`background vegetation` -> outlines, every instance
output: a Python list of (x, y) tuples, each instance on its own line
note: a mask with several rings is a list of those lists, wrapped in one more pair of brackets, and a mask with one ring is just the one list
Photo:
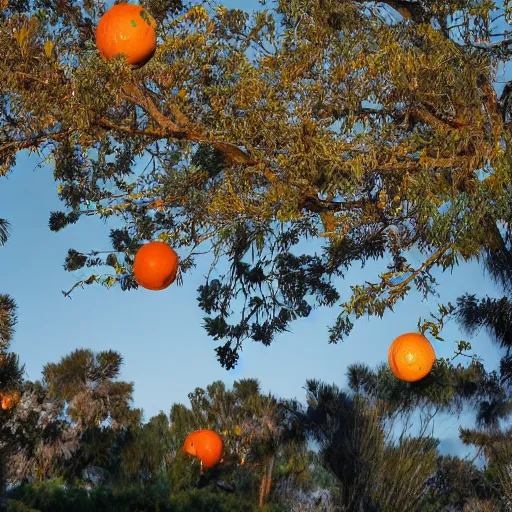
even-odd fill
[[(229, 390), (221, 381), (189, 393), (190, 405), (176, 404), (146, 422), (132, 404), (133, 384), (118, 379), (123, 357), (115, 351), (76, 350), (43, 368), (41, 381), (26, 380), (17, 357), (8, 351), (17, 317), (14, 299), (0, 294), (0, 391), (11, 403), (0, 414), (0, 460), (3, 509), (15, 511), (102, 510), (185, 510), (466, 511), (509, 510), (512, 506), (512, 446), (510, 442), (512, 314), (509, 295), (512, 288), (510, 108), (511, 83), (495, 91), (497, 71), (509, 61), (511, 7), (508, 1), (470, 0), (439, 1), (293, 0), (264, 2), (266, 8), (251, 14), (210, 2), (142, 1), (159, 23), (159, 50), (141, 70), (130, 70), (119, 58), (104, 63), (94, 46), (94, 28), (105, 7), (89, 1), (17, 0), (0, 3), (0, 174), (9, 173), (20, 150), (37, 151), (52, 164), (64, 209), (50, 213), (49, 228), (56, 232), (88, 215), (119, 218), (124, 224), (110, 233), (112, 251), (70, 249), (64, 263), (67, 270), (90, 269), (91, 274), (73, 287), (97, 284), (129, 290), (138, 287), (132, 276), (133, 255), (144, 241), (162, 239), (181, 252), (180, 280), (193, 270), (197, 256), (208, 253), (212, 269), (197, 294), (208, 334), (221, 343), (215, 351), (222, 366), (232, 369), (247, 338), (268, 345), (296, 319), (308, 316), (313, 307), (339, 305), (341, 313), (330, 330), (330, 343), (346, 338), (358, 317), (388, 315), (413, 287), (437, 301), (434, 268), (449, 270), (460, 262), (478, 258), (504, 290), (502, 299), (466, 295), (453, 304), (438, 303), (439, 314), (418, 327), (439, 340), (444, 323), (453, 317), (469, 332), (484, 327), (504, 352), (498, 369), (486, 371), (477, 356), (465, 358), (469, 343), (458, 341), (453, 359), (438, 361), (428, 378), (410, 385), (396, 380), (385, 365), (372, 369), (362, 364), (349, 367), (347, 390), (315, 379), (305, 383), (305, 400), (261, 394), (257, 380), (240, 380)], [(465, 405), (474, 411), (475, 428), (459, 430), (462, 441), (478, 450), (474, 461), (441, 454), (428, 428), (439, 410), (457, 415)], [(180, 450), (187, 432), (200, 428), (215, 428), (227, 443), (224, 462), (205, 473)], [(373, 259), (383, 264), (382, 272), (351, 289), (345, 299), (333, 283), (352, 266)], [(308, 250), (308, 239), (326, 240), (318, 254)], [(0, 245), (7, 241), (9, 223), (0, 220)], [(418, 266), (409, 262), (413, 249), (422, 256)], [(142, 157), (150, 160), (146, 170), (135, 168)]]

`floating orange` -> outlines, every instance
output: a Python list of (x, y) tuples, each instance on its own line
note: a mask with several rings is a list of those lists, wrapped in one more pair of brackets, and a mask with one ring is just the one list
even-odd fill
[(19, 396), (17, 392), (10, 394), (0, 393), (1, 401), (1, 406), (3, 410), (7, 410), (9, 409), (19, 401)]
[(201, 460), (203, 468), (209, 468), (214, 466), (219, 463), (222, 457), (223, 442), (220, 436), (212, 430), (199, 430), (189, 434), (185, 440), (183, 450), (186, 453)]
[(431, 370), (436, 358), (434, 350), (432, 346), (425, 336), (420, 333), (408, 333), (400, 336), (395, 339), (389, 348), (388, 353), (388, 362), (392, 372), (398, 378), (404, 381), (411, 382), (420, 380), (426, 376)]
[(119, 3), (110, 8), (100, 19), (96, 29), (96, 44), (101, 55), (106, 61), (119, 54), (124, 54), (127, 58), (126, 63), (135, 68), (141, 67), (151, 59), (156, 50), (156, 23), (152, 16), (141, 6), (125, 3)]
[(135, 279), (140, 286), (150, 290), (162, 290), (166, 288), (175, 281), (179, 262), (178, 257), (174, 250), (163, 242), (155, 241), (144, 245), (137, 251), (134, 261), (133, 270)]

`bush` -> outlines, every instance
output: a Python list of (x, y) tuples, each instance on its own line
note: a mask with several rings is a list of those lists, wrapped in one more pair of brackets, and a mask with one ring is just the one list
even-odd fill
[[(61, 479), (28, 484), (19, 487), (10, 492), (10, 496), (8, 512), (168, 512), (256, 512), (258, 509), (255, 503), (251, 502), (236, 494), (228, 494), (216, 489), (195, 489), (171, 494), (168, 485), (162, 483), (149, 486), (133, 485), (115, 489), (107, 487), (99, 487), (89, 491), (79, 487), (66, 487)], [(279, 512), (286, 509), (270, 505), (265, 508), (265, 512)]]
[[(173, 512), (169, 501), (170, 497), (169, 489), (161, 484), (145, 487), (135, 485), (115, 490), (105, 487), (99, 487), (89, 491), (79, 487), (65, 487), (61, 479), (23, 485), (13, 490), (10, 494), (13, 503), (32, 507), (41, 512), (167, 512)], [(13, 511), (26, 511), (22, 508), (12, 508)]]
[(22, 502), (17, 500), (13, 500), (9, 499), (7, 502), (7, 512), (41, 512), (41, 511), (29, 507)]
[(26, 505), (42, 512), (69, 512), (71, 509), (74, 512), (90, 512), (88, 505), (89, 500), (87, 490), (82, 488), (76, 487), (66, 488), (62, 479), (53, 479), (41, 482), (24, 485), (17, 488), (9, 493), (9, 497)]
[(218, 492), (213, 492), (207, 489), (193, 490), (181, 492), (172, 496), (170, 501), (172, 512), (188, 512), (192, 511), (197, 512), (250, 512), (258, 510), (257, 506), (241, 499), (241, 497), (236, 495), (223, 493), (222, 491)]

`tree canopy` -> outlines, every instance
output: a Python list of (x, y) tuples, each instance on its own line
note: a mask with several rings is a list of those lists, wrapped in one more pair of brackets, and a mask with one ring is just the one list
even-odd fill
[[(430, 382), (400, 383), (386, 367), (372, 369), (360, 364), (347, 367), (348, 389), (314, 379), (308, 380), (304, 387), (306, 400), (278, 398), (271, 393), (263, 394), (256, 379), (236, 380), (230, 388), (220, 380), (188, 393), (189, 405), (171, 403), (169, 413), (160, 412), (143, 424), (141, 410), (132, 407), (132, 384), (118, 380), (122, 356), (116, 352), (79, 349), (44, 367), (42, 381), (22, 381), (19, 401), (11, 410), (0, 413), (0, 438), (9, 490), (3, 493), (9, 511), (32, 510), (42, 512), (60, 510), (98, 511), (155, 510), (174, 512), (190, 510), (294, 512), (351, 510), (385, 511), (509, 510), (512, 502), (510, 479), (510, 429), (498, 429), (491, 421), (478, 430), (459, 429), (462, 442), (476, 446), (484, 466), (477, 465), (467, 456), (442, 455), (432, 429), (436, 411), (443, 410), (452, 418), (460, 412), (460, 400), (482, 406), (506, 396), (510, 402), (510, 387), (489, 389), (489, 384), (497, 375), (473, 364), (464, 370), (438, 365), (433, 372), (447, 390)], [(217, 465), (200, 472), (199, 462), (182, 452), (187, 434), (204, 427), (215, 431), (224, 439), (223, 457)], [(410, 418), (420, 412), (420, 420), (413, 429)], [(480, 411), (474, 406), (472, 415), (482, 424)], [(502, 419), (510, 417), (510, 410), (496, 413)]]
[[(1, 4), (0, 39), (4, 54), (0, 62), (0, 173), (9, 173), (20, 150), (36, 151), (52, 164), (64, 210), (50, 213), (49, 227), (55, 232), (85, 216), (118, 217), (123, 224), (110, 232), (112, 251), (105, 255), (92, 248), (69, 249), (65, 269), (91, 268), (90, 276), (76, 283), (137, 288), (131, 269), (137, 247), (154, 238), (170, 243), (181, 254), (181, 280), (203, 252), (209, 254), (212, 268), (198, 292), (208, 334), (221, 343), (215, 351), (226, 369), (235, 366), (244, 339), (268, 344), (296, 318), (308, 316), (313, 307), (340, 305), (342, 311), (330, 329), (329, 341), (335, 343), (349, 335), (355, 319), (365, 315), (381, 316), (414, 288), (429, 296), (435, 293), (434, 268), (448, 269), (508, 240), (511, 211), (510, 86), (498, 97), (493, 84), (510, 51), (507, 29), (511, 14), (509, 2), (495, 3), (487, 0), (417, 1), (316, 0), (266, 1), (252, 14), (210, 2), (171, 0), (141, 1), (158, 22), (158, 48), (150, 63), (133, 71), (119, 57), (105, 63), (95, 48), (94, 28), (107, 6), (88, 1), (20, 0)], [(370, 258), (383, 263), (383, 272), (352, 288), (348, 299), (333, 282), (355, 264), (364, 265)], [(418, 266), (408, 260), (411, 249), (422, 254)], [(439, 326), (423, 325), (436, 337)]]

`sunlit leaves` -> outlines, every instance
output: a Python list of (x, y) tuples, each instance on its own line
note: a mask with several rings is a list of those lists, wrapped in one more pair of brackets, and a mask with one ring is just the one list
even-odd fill
[(180, 12), (183, 8), (183, 4), (182, 0), (145, 0), (140, 3), (144, 7), (150, 12), (153, 18), (158, 22), (160, 22), (167, 18), (175, 15)]
[(44, 46), (45, 53), (48, 58), (51, 59), (52, 57), (54, 46), (54, 42), (52, 41), (47, 41)]
[[(16, 152), (25, 147), (41, 148), (49, 138), (59, 196), (69, 211), (50, 213), (50, 229), (57, 231), (86, 214), (122, 220), (111, 232), (113, 253), (71, 251), (66, 260), (68, 270), (91, 268), (92, 276), (81, 276), (78, 286), (86, 284), (137, 288), (131, 272), (135, 250), (147, 240), (162, 240), (180, 250), (181, 275), (192, 269), (199, 254), (209, 253), (212, 265), (206, 284), (199, 289), (199, 304), (208, 316), (204, 323), (210, 335), (224, 343), (216, 351), (227, 366), (235, 362), (245, 338), (269, 345), (278, 333), (289, 330), (295, 319), (307, 317), (315, 306), (335, 306), (343, 295), (337, 288), (345, 270), (370, 260), (389, 262), (377, 277), (352, 286), (330, 335), (331, 343), (348, 337), (355, 317), (382, 316), (414, 289), (429, 298), (436, 294), (436, 267), (445, 270), (475, 257), (490, 243), (489, 226), (479, 220), (509, 218), (511, 168), (505, 117), (492, 86), (501, 53), (492, 48), (474, 48), (471, 40), (488, 37), (491, 16), (502, 9), (488, 2), (381, 3), (295, 0), (280, 2), (252, 14), (205, 3), (186, 5), (174, 0), (144, 3), (159, 21), (159, 51), (146, 66), (134, 72), (119, 59), (104, 62), (93, 48), (91, 28), (98, 14), (90, 3), (65, 6), (44, 0), (44, 9), (55, 11), (47, 18), (39, 13), (37, 28), (30, 15), (15, 17), (0, 27), (0, 40), (7, 55), (0, 73), (6, 96), (0, 115), (3, 139), (0, 173), (12, 166)], [(326, 245), (310, 249), (304, 242), (320, 238)], [(415, 266), (407, 259), (411, 249), (423, 260)], [(479, 168), (496, 178), (480, 181)], [(439, 325), (424, 325), (439, 337)]]

